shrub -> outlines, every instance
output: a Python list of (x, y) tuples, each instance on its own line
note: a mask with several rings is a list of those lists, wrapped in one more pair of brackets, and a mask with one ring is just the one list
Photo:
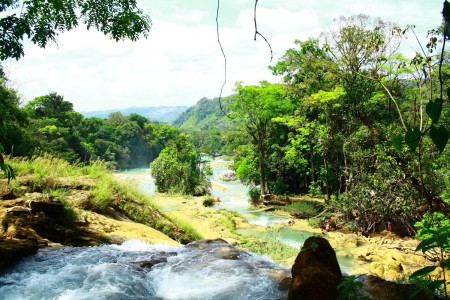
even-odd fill
[(215, 200), (212, 196), (208, 196), (203, 199), (203, 206), (208, 207), (210, 207), (214, 205)]
[(324, 193), (323, 195), (321, 184), (319, 182), (315, 181), (313, 182), (311, 182), (310, 186), (309, 184), (309, 189), (308, 194), (312, 196), (313, 197), (323, 197)]

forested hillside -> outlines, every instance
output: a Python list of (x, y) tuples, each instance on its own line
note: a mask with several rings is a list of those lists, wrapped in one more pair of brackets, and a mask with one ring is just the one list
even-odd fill
[(17, 91), (9, 87), (7, 78), (3, 74), (0, 78), (0, 92), (2, 100), (0, 104), (0, 140), (6, 153), (17, 156), (34, 156), (49, 153), (70, 162), (80, 161), (88, 163), (99, 159), (107, 162), (111, 168), (120, 169), (142, 166), (146, 166), (157, 157), (168, 142), (175, 139), (181, 132), (173, 126), (153, 122), (138, 114), (132, 114), (125, 116), (118, 112), (110, 114), (106, 119), (102, 119), (94, 117), (86, 118), (81, 114), (74, 111), (72, 103), (56, 93), (38, 97), (21, 107)]
[(172, 123), (183, 131), (192, 135), (194, 144), (200, 151), (211, 156), (214, 156), (222, 154), (233, 155), (234, 151), (234, 145), (230, 145), (231, 135), (234, 135), (236, 129), (232, 125), (229, 118), (226, 114), (226, 101), (223, 99), (221, 100), (223, 105), (222, 110), (219, 103), (219, 98), (210, 99), (206, 98), (202, 98), (193, 106), (188, 109)]

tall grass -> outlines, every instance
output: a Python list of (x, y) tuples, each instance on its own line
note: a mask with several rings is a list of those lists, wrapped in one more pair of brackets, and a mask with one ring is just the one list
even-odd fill
[(35, 156), (30, 159), (22, 157), (15, 157), (8, 160), (10, 164), (13, 168), (17, 176), (34, 175), (35, 179), (34, 180), (39, 183), (54, 178), (78, 176), (85, 176), (96, 179), (101, 177), (107, 174), (111, 174), (111, 171), (106, 163), (100, 160), (94, 161), (89, 164), (75, 163), (71, 164), (63, 159), (54, 157), (49, 154), (44, 154), (41, 156)]

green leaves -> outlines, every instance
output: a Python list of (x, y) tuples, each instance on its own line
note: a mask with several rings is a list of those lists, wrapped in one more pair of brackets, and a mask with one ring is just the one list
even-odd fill
[(433, 124), (437, 123), (439, 120), (441, 112), (441, 106), (439, 98), (434, 101), (430, 101), (426, 106), (426, 112), (433, 122)]
[[(400, 135), (396, 135), (391, 137), (391, 144), (397, 151), (401, 151), (403, 143), (407, 144), (411, 151), (415, 152), (424, 133), (420, 131), (420, 127), (416, 127), (412, 129), (409, 127), (404, 137)], [(441, 153), (443, 152), (449, 140), (450, 136), (450, 132), (442, 125), (438, 127), (432, 125), (429, 130), (430, 138)]]
[(429, 266), (418, 270), (412, 274), (411, 274), (410, 278), (414, 278), (423, 276), (428, 274), (434, 271), (437, 267), (438, 266)]
[(391, 138), (391, 142), (394, 147), (397, 151), (401, 151), (402, 150), (403, 136), (399, 135), (396, 135)]
[(446, 146), (448, 142), (449, 138), (449, 131), (442, 125), (437, 128), (434, 126), (431, 127), (430, 132), (430, 136), (433, 142), (439, 150), (442, 153)]
[(417, 148), (422, 135), (422, 132), (421, 132), (419, 127), (412, 128), (414, 129), (408, 128), (408, 129), (405, 135), (405, 142), (413, 153), (414, 152)]
[(43, 48), (51, 42), (56, 42), (57, 34), (76, 28), (80, 22), (85, 23), (88, 29), (92, 27), (116, 40), (129, 39), (135, 42), (141, 35), (147, 38), (151, 25), (151, 19), (137, 5), (137, 0), (85, 0), (81, 1), (21, 1), (21, 12), (19, 16), (13, 13), (18, 6), (19, 1), (1, 1), (0, 10), (3, 14), (0, 18), (0, 60), (11, 58), (18, 59), (24, 55), (23, 41), (25, 37), (30, 39), (34, 43)]

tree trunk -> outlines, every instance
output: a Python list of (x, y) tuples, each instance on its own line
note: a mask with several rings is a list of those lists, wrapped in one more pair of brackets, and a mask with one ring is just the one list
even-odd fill
[[(265, 195), (266, 193), (265, 185), (266, 181), (265, 174), (265, 158), (264, 151), (261, 147), (259, 150), (259, 159), (260, 177), (260, 185), (261, 195)], [(261, 146), (263, 145), (259, 145)]]
[(310, 152), (311, 168), (311, 182), (314, 182), (315, 180), (315, 172), (314, 157), (314, 153), (312, 143), (310, 146)]
[(326, 188), (326, 197), (325, 204), (328, 205), (330, 204), (330, 192), (329, 179), (328, 166), (328, 162), (325, 155), (323, 156), (325, 169)]

